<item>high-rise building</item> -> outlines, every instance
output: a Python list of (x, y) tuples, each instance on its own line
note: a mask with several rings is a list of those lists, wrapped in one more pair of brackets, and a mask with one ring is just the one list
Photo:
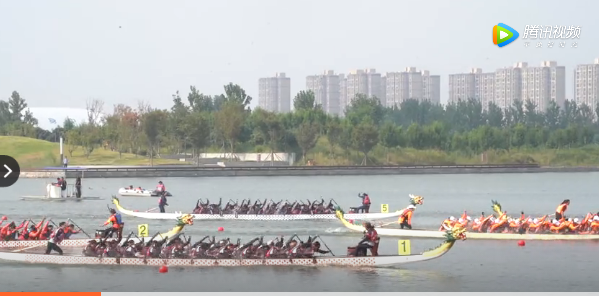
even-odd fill
[(348, 75), (341, 78), (340, 82), (341, 94), (343, 95), (341, 98), (342, 106), (343, 110), (350, 104), (357, 94), (362, 94), (371, 97), (375, 97), (384, 103), (383, 93), (384, 93), (381, 88), (383, 84), (381, 80), (381, 73), (376, 73), (376, 69), (368, 69), (366, 70), (357, 70), (351, 71)]
[(527, 67), (525, 63), (521, 70), (521, 92), (521, 99), (525, 102), (529, 101), (535, 104), (535, 105), (539, 111), (545, 111), (551, 101), (556, 102), (559, 106), (563, 106), (565, 101), (565, 66), (558, 66), (556, 62), (552, 61), (543, 61), (539, 67)]
[(386, 107), (398, 106), (403, 102), (407, 100), (414, 99), (422, 101), (427, 100), (436, 103), (440, 103), (440, 76), (436, 75), (432, 75), (427, 71), (417, 71), (415, 67), (409, 67), (403, 72), (387, 72), (385, 80), (386, 92)]
[(512, 67), (507, 67), (495, 70), (495, 86), (494, 103), (499, 107), (503, 109), (508, 108), (513, 105), (514, 100), (521, 100), (522, 90), (522, 68), (527, 67), (527, 63), (517, 63)]
[(584, 64), (578, 65), (574, 71), (574, 101), (578, 104), (585, 104), (594, 109), (599, 102), (599, 58), (594, 60), (594, 64)]
[(448, 102), (456, 102), (459, 100), (466, 100), (471, 98), (479, 100), (484, 108), (487, 108), (489, 102), (493, 101), (494, 97), (494, 93), (495, 73), (483, 73), (481, 68), (472, 68), (469, 73), (453, 74), (449, 75), (449, 95)]
[(260, 108), (268, 111), (282, 113), (290, 111), (291, 99), (290, 78), (286, 77), (285, 73), (276, 73), (275, 77), (261, 78), (259, 80), (259, 106)]
[(316, 103), (322, 105), (323, 110), (328, 114), (341, 115), (342, 109), (340, 99), (340, 76), (330, 69), (321, 75), (312, 75), (306, 77), (306, 89), (314, 92)]

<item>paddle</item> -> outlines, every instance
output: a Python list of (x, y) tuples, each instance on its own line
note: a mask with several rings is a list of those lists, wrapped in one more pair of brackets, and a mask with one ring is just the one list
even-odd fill
[(146, 212), (151, 212), (156, 210), (157, 209), (159, 208), (157, 207), (153, 208), (152, 208), (145, 211)]
[(321, 235), (316, 235), (318, 236), (314, 237), (314, 239), (319, 238), (320, 240), (328, 250), (331, 254), (333, 256), (335, 256), (331, 249), (327, 246), (326, 242), (319, 236)]
[(86, 235), (91, 239), (92, 237), (88, 234), (79, 226), (71, 219), (69, 217), (68, 221), (69, 221), (75, 226), (82, 232)]
[(378, 227), (382, 227), (396, 223), (398, 221), (393, 221), (391, 222), (385, 223), (378, 226)]
[(32, 246), (28, 247), (15, 250), (11, 251), (13, 253), (19, 252), (35, 248), (41, 247), (45, 246), (42, 244), (40, 245)]

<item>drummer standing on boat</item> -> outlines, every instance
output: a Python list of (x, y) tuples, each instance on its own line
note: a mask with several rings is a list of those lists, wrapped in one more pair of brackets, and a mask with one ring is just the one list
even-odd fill
[(55, 230), (51, 235), (50, 239), (48, 240), (47, 247), (45, 254), (50, 254), (53, 250), (59, 253), (59, 255), (63, 255), (63, 251), (62, 250), (58, 245), (64, 239), (65, 235), (65, 234), (64, 230), (66, 226), (66, 222), (60, 222), (59, 225), (58, 229)]
[(565, 212), (570, 203), (570, 199), (566, 199), (556, 208), (555, 219), (559, 221), (560, 220), (565, 217), (564, 216)]
[(160, 196), (158, 206), (160, 210), (160, 213), (165, 213), (165, 206), (168, 206), (166, 195), (166, 191), (163, 191)]

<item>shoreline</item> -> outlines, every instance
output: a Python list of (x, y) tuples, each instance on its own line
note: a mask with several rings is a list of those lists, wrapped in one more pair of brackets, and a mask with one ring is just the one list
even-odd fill
[(509, 173), (543, 173), (566, 172), (599, 172), (599, 167), (542, 167), (538, 165), (516, 165), (457, 165), (435, 166), (310, 166), (275, 166), (219, 167), (173, 166), (157, 166), (151, 167), (139, 166), (135, 167), (129, 166), (125, 167), (115, 166), (77, 167), (65, 169), (60, 168), (25, 170), (21, 171), (20, 178), (55, 178), (59, 177), (74, 178), (78, 177), (87, 178), (150, 178), (173, 177), (225, 177), (264, 176), (274, 177), (279, 176), (365, 176), (388, 175), (454, 174), (486, 174)]

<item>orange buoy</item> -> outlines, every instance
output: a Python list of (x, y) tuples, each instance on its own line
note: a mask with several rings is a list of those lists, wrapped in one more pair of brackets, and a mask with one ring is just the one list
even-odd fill
[(160, 273), (167, 273), (168, 271), (168, 267), (165, 265), (164, 265), (160, 267), (159, 270)]
[(523, 240), (519, 240), (518, 242), (518, 246), (525, 246), (525, 241)]
[(224, 231), (224, 228), (222, 227), (218, 227), (218, 231), (220, 232)]
[(138, 210), (133, 211), (136, 212), (138, 212)]
[(4, 221), (8, 219), (6, 216), (2, 216), (1, 220)]

